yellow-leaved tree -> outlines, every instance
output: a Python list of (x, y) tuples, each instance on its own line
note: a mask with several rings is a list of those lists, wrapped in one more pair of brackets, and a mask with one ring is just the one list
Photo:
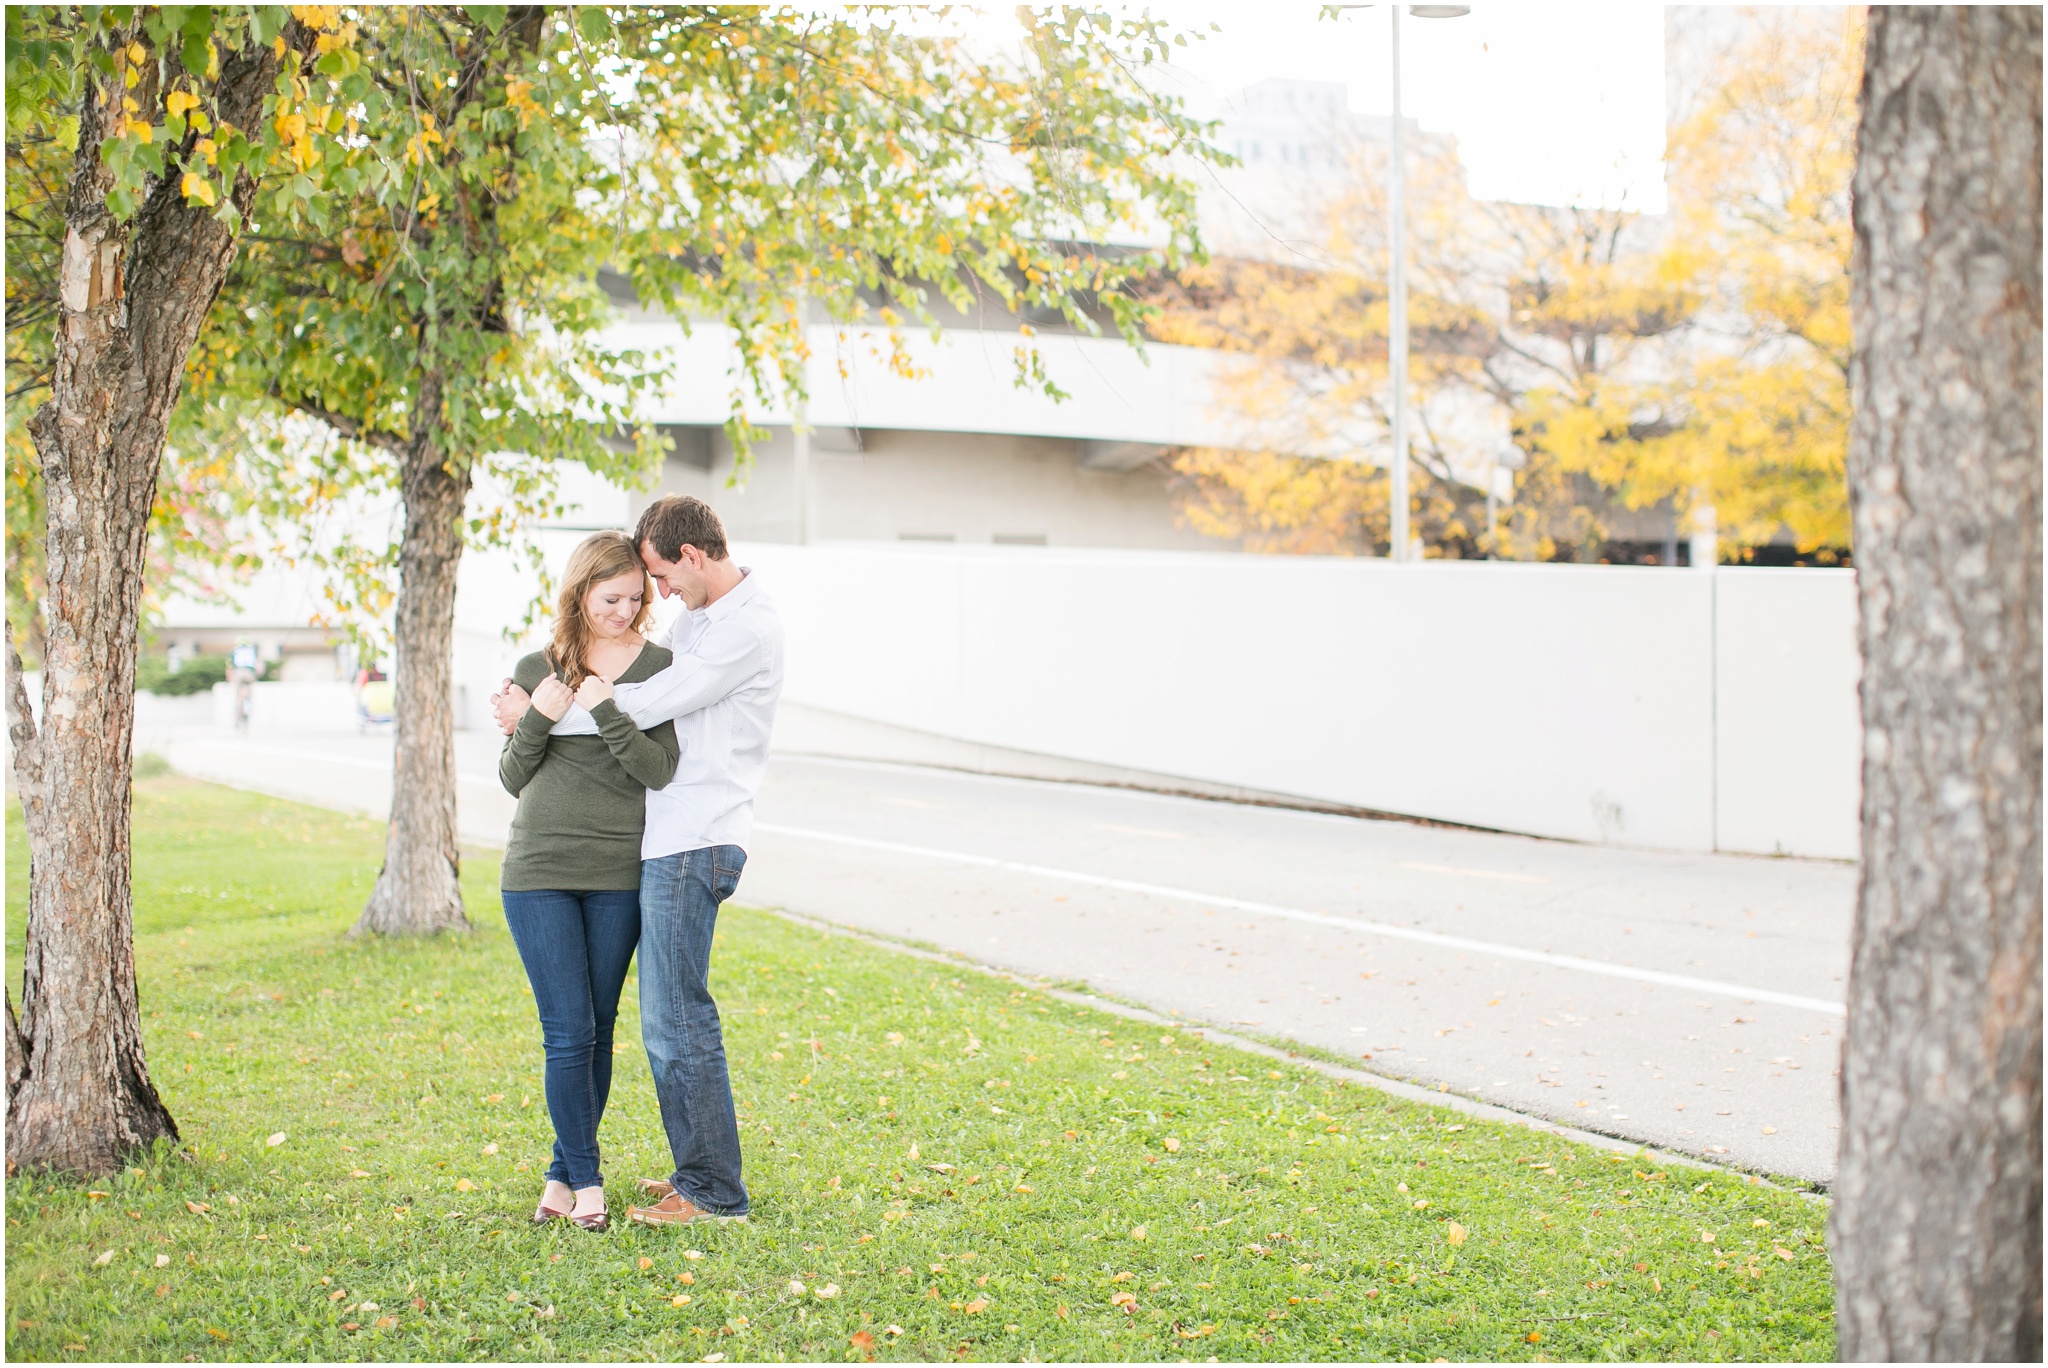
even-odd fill
[[(1846, 475), (1849, 212), (1862, 21), (1857, 11), (1746, 11), (1720, 26), (1733, 39), (1709, 55), (1670, 136), (1670, 214), (1475, 201), (1447, 141), (1420, 138), (1409, 160), (1413, 524), (1431, 556), (1595, 560), (1613, 540), (1642, 538), (1622, 527), (1628, 510), (1667, 510), (1680, 526), (1712, 509), (1725, 558), (1744, 558), (1788, 529), (1798, 548), (1825, 563), (1848, 546)], [(1321, 237), (1286, 262), (1224, 257), (1164, 288), (1157, 337), (1236, 353), (1218, 397), (1245, 434), (1235, 450), (1195, 449), (1175, 457), (1183, 522), (1256, 551), (1355, 552), (1385, 548), (1387, 517), (1385, 151), (1375, 136), (1346, 148), (1347, 180), (1321, 205)], [(1489, 517), (1485, 490), (1503, 453), (1516, 463), (1511, 500)]]
[(1708, 62), (1695, 107), (1672, 130), (1668, 160), (1674, 222), (1656, 267), (1670, 285), (1694, 293), (1700, 301), (1664, 376), (1545, 421), (1544, 442), (1567, 468), (1587, 475), (1629, 508), (1670, 500), (1682, 516), (1712, 508), (1727, 556), (1741, 557), (1788, 528), (1799, 550), (1830, 561), (1849, 545), (1845, 459), (1849, 405), (1850, 186), (1863, 46), (1861, 11), (1762, 10), (1742, 14), (1735, 37)]

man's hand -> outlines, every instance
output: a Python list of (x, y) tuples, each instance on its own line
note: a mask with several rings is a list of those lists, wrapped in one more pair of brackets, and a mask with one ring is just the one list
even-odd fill
[(539, 682), (531, 700), (532, 707), (552, 722), (561, 720), (575, 700), (575, 695), (557, 676), (551, 675)]
[(527, 709), (531, 701), (529, 695), (508, 677), (503, 683), (501, 690), (490, 697), (490, 704), (495, 722), (502, 733), (509, 736), (516, 728), (520, 717)]
[(599, 703), (613, 698), (613, 687), (609, 682), (594, 674), (586, 677), (575, 693), (575, 700), (589, 711)]

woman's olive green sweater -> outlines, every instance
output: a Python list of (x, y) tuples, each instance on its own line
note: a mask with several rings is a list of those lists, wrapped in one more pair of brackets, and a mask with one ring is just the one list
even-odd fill
[[(600, 735), (550, 736), (551, 720), (529, 707), (500, 753), (500, 778), (505, 789), (519, 799), (502, 868), (501, 887), (505, 891), (563, 890), (576, 892), (638, 889), (646, 791), (669, 784), (679, 760), (679, 744), (672, 721), (642, 732), (610, 699), (591, 710)], [(638, 683), (669, 666), (670, 651), (649, 643), (614, 683)], [(514, 669), (514, 682), (529, 694), (553, 672), (544, 652), (524, 656)]]

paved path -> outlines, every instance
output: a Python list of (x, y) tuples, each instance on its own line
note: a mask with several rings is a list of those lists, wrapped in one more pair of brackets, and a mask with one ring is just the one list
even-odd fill
[[(1057, 978), (1180, 1016), (1336, 1051), (1377, 1071), (1593, 1130), (1810, 1180), (1832, 1179), (1837, 1132), (1836, 1071), (1854, 868), (1836, 863), (1630, 851), (1062, 784), (782, 753), (771, 764), (741, 898), (955, 951), (1014, 971)], [(188, 735), (156, 742), (185, 771), (340, 806), (381, 813), (388, 794), (388, 739)], [(495, 788), (493, 739), (459, 738), (463, 835), (500, 843), (511, 804)]]

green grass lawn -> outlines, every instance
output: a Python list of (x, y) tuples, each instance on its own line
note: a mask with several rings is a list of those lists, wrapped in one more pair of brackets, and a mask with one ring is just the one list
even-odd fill
[[(532, 1001), (497, 906), (493, 857), (472, 854), (464, 870), (475, 935), (402, 945), (345, 940), (379, 864), (378, 824), (173, 777), (136, 788), (136, 946), (150, 1067), (182, 1129), (183, 1145), (98, 1184), (15, 1176), (6, 1187), (7, 1356), (14, 1359), (1056, 1359), (1824, 1359), (1834, 1352), (1821, 1206), (1732, 1175), (1670, 1170), (1420, 1105), (1061, 1002), (990, 978), (728, 908), (713, 978), (725, 1015), (755, 1214), (746, 1226), (592, 1233), (527, 1225), (549, 1146)], [(615, 1210), (634, 1176), (668, 1169), (629, 984), (616, 1086), (603, 1138)], [(18, 986), (27, 857), (10, 803), (7, 924), (10, 982)]]

